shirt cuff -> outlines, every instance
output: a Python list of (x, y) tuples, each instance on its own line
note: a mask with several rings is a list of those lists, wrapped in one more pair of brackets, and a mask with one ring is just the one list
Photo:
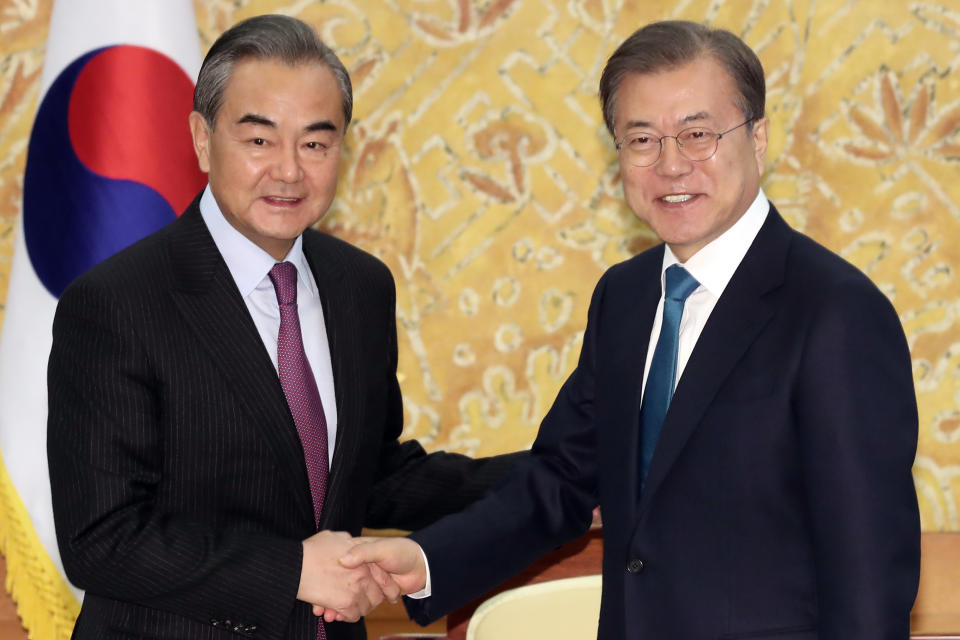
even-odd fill
[(406, 595), (412, 599), (424, 599), (430, 597), (432, 594), (432, 586), (429, 565), (426, 555), (422, 548), (418, 545), (421, 554), (425, 565), (425, 577), (426, 575), (425, 587), (419, 591)]

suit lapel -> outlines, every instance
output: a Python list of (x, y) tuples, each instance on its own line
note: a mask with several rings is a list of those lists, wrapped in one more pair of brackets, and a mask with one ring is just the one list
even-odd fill
[(327, 522), (343, 491), (344, 478), (350, 477), (344, 466), (356, 459), (355, 451), (359, 443), (358, 416), (362, 399), (360, 389), (361, 337), (355, 327), (360, 313), (353, 280), (348, 280), (347, 259), (336, 242), (328, 242), (321, 233), (309, 229), (303, 236), (303, 247), (319, 291), (330, 352), (337, 409), (337, 433), (321, 528)]
[(175, 287), (172, 293), (174, 303), (235, 391), (239, 402), (246, 410), (276, 455), (278, 472), (286, 477), (304, 517), (313, 522), (313, 509), (300, 440), (274, 367), (233, 279), (203, 221), (196, 200), (178, 221), (170, 236), (170, 246)]
[[(610, 415), (617, 417), (609, 423), (621, 431), (610, 440), (612, 447), (611, 469), (623, 470), (625, 478), (638, 478), (639, 449), (640, 445), (639, 418), (644, 370), (651, 333), (661, 292), (661, 272), (663, 253), (661, 244), (658, 250), (652, 250), (636, 257), (625, 279), (628, 289), (625, 295), (613, 295), (610, 300), (625, 304), (614, 315), (622, 325), (606, 333), (617, 338), (615, 345), (604, 352), (611, 354), (610, 369), (614, 374), (603, 377), (607, 395), (617, 405)], [(626, 514), (631, 520), (637, 507), (639, 482), (625, 482), (615, 494)]]
[(773, 315), (774, 309), (764, 301), (764, 295), (782, 283), (784, 266), (790, 238), (790, 230), (772, 205), (767, 219), (711, 314), (697, 342), (675, 390), (651, 464), (640, 503), (640, 518), (645, 514), (654, 495), (713, 400), (724, 381)]

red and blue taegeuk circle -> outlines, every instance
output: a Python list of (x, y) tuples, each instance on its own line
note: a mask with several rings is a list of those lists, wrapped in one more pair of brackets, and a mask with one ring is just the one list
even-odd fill
[(40, 105), (30, 138), (24, 185), (24, 237), (31, 263), (42, 284), (56, 297), (76, 276), (137, 240), (162, 227), (181, 213), (207, 180), (197, 166), (187, 119), (192, 107), (193, 82), (173, 60), (155, 50), (131, 45), (117, 45), (91, 51), (69, 64), (54, 81)]

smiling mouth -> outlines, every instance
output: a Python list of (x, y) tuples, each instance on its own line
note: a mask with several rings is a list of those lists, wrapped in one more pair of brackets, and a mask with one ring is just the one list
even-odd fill
[(672, 194), (668, 195), (662, 196), (662, 200), (670, 204), (677, 204), (686, 202), (694, 198), (695, 196), (691, 194)]
[(282, 204), (289, 204), (299, 202), (302, 198), (292, 197), (268, 196), (264, 196), (264, 199), (271, 202)]

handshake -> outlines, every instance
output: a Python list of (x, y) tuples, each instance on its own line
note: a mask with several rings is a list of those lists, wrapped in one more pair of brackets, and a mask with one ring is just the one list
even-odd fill
[(323, 617), (326, 622), (341, 621), (356, 621), (386, 599), (394, 602), (402, 595), (424, 590), (426, 583), (426, 567), (420, 546), (408, 538), (354, 538), (344, 532), (322, 531), (303, 541), (303, 561), (297, 598), (312, 605), (314, 614)]

